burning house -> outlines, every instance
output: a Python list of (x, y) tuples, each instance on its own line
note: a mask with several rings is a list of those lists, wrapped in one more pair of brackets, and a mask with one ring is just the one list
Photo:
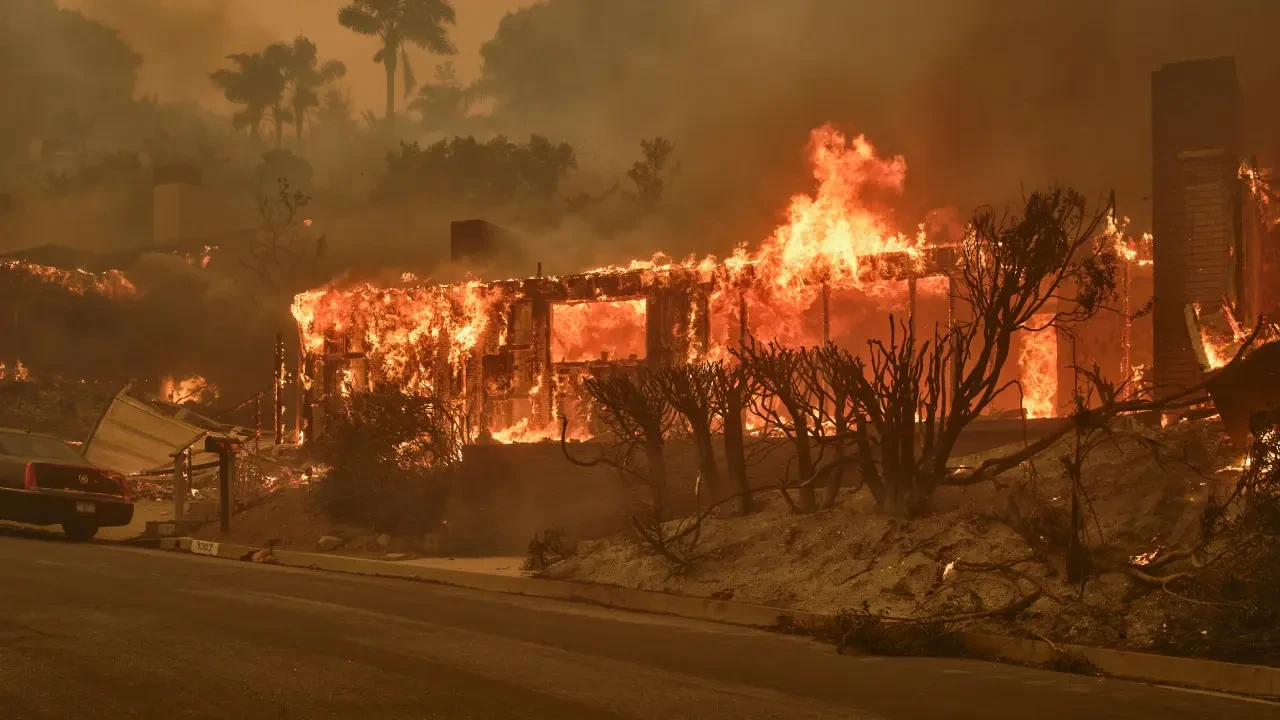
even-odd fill
[[(741, 247), (726, 259), (674, 261), (664, 257), (572, 275), (428, 286), (407, 275), (399, 286), (354, 285), (322, 288), (298, 295), (292, 308), (300, 330), (309, 400), (303, 405), (309, 432), (324, 432), (324, 419), (352, 394), (385, 384), (405, 391), (440, 395), (457, 403), (477, 441), (525, 442), (558, 437), (562, 418), (572, 438), (586, 439), (600, 432), (581, 390), (583, 379), (721, 357), (748, 340), (810, 347), (832, 342), (857, 352), (887, 332), (890, 315), (928, 336), (957, 319), (953, 268), (963, 228), (919, 226), (911, 235), (895, 229), (882, 199), (901, 193), (906, 169), (903, 158), (881, 158), (862, 136), (850, 141), (830, 127), (815, 130), (809, 149), (818, 190), (791, 198), (786, 222), (754, 250)], [(1088, 358), (1130, 368), (1148, 363), (1147, 352), (1120, 351), (1113, 340), (1119, 333), (1128, 349), (1145, 335), (1126, 314), (1117, 327), (1084, 328), (1061, 340), (1052, 332), (1021, 332), (1006, 379), (1021, 379), (1022, 393), (1008, 392), (993, 407), (1016, 416), (1051, 419), (1070, 400), (1071, 366)], [(1106, 233), (1125, 259), (1125, 291), (1142, 294), (1150, 266), (1149, 248), (1127, 236), (1124, 222), (1113, 220)], [(1131, 303), (1141, 308), (1149, 294)]]

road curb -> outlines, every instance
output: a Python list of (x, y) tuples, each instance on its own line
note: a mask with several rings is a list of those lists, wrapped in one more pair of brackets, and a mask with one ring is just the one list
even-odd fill
[[(344, 573), (416, 580), (479, 590), (552, 599), (588, 602), (617, 609), (653, 613), (744, 626), (776, 629), (821, 627), (831, 619), (827, 614), (588, 583), (491, 574), (409, 565), (397, 562), (293, 551), (272, 551), (273, 560), (280, 565)], [(1084, 658), (1107, 675), (1125, 679), (1266, 698), (1280, 697), (1280, 668), (1265, 667), (1072, 645), (1051, 645), (1045, 641), (965, 632), (960, 634), (968, 654), (974, 658), (1044, 664), (1065, 653)], [(233, 560), (249, 560), (260, 548), (184, 538), (164, 538), (159, 548)]]

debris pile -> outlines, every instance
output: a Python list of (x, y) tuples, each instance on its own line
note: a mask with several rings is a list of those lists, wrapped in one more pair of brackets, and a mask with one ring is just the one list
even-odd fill
[[(87, 439), (98, 417), (116, 389), (101, 382), (0, 371), (0, 427), (16, 428), (51, 435), (71, 442), (82, 443)], [(18, 367), (18, 363), (11, 363), (10, 371)]]

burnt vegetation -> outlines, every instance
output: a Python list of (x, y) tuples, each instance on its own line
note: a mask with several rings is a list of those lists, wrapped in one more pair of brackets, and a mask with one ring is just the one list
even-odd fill
[(439, 530), (461, 458), (464, 430), (454, 406), (438, 398), (404, 394), (395, 388), (379, 387), (354, 399), (346, 413), (337, 416), (323, 440), (313, 452), (331, 468), (312, 488), (317, 505), (334, 520), (399, 536), (419, 535)]
[[(875, 615), (867, 607), (843, 612), (821, 633), (842, 647), (892, 654), (948, 654), (958, 651), (954, 630), (973, 621), (1017, 618), (1044, 599), (1068, 614), (1080, 608), (1088, 585), (1102, 573), (1121, 573), (1172, 601), (1196, 609), (1163, 640), (1184, 653), (1223, 651), (1218, 639), (1230, 635), (1236, 657), (1274, 661), (1277, 575), (1275, 462), (1280, 416), (1255, 419), (1251, 469), (1231, 496), (1208, 504), (1200, 541), (1188, 547), (1164, 548), (1155, 560), (1125, 557), (1107, 543), (1096, 515), (1086, 463), (1103, 445), (1137, 444), (1163, 464), (1188, 462), (1129, 422), (1136, 415), (1183, 412), (1209, 402), (1205, 385), (1169, 393), (1139, 382), (1112, 383), (1096, 366), (1074, 368), (1078, 384), (1062, 425), (1042, 437), (968, 467), (951, 461), (960, 434), (1004, 393), (1020, 391), (1016, 381), (1001, 381), (1001, 370), (1012, 356), (1014, 333), (1064, 330), (1104, 312), (1115, 298), (1117, 257), (1099, 238), (1111, 205), (1091, 209), (1079, 192), (1054, 188), (1030, 195), (1021, 214), (978, 210), (950, 271), (960, 308), (949, 327), (918, 329), (910, 319), (890, 318), (883, 333), (859, 353), (836, 345), (793, 347), (747, 338), (726, 361), (696, 363), (587, 383), (586, 389), (613, 443), (591, 458), (562, 439), (562, 451), (576, 464), (613, 466), (623, 479), (649, 489), (649, 499), (631, 518), (638, 542), (670, 563), (671, 573), (690, 573), (705, 554), (699, 543), (712, 517), (752, 512), (762, 494), (777, 493), (797, 516), (839, 510), (839, 499), (866, 490), (881, 514), (909, 521), (927, 516), (939, 488), (994, 483), (1016, 467), (1034, 486), (1037, 460), (1057, 463), (1069, 485), (1066, 512), (1011, 502), (1011, 511), (987, 520), (1007, 524), (1024, 537), (1031, 551), (1027, 556), (987, 562), (952, 560), (926, 540), (913, 551), (936, 555), (938, 582), (910, 618)], [(697, 466), (693, 503), (674, 503), (665, 454), (670, 441), (691, 442)], [(751, 457), (770, 452), (789, 452), (790, 461), (781, 477), (752, 477)], [(1069, 593), (1051, 588), (1033, 566), (1062, 566)], [(994, 606), (981, 600), (974, 586), (1003, 584), (1009, 601)], [(1075, 672), (1094, 674), (1092, 665), (1064, 649), (1056, 661)], [(1257, 329), (1243, 344), (1232, 363), (1243, 357), (1259, 337)], [(964, 573), (965, 579), (942, 589), (953, 573)]]

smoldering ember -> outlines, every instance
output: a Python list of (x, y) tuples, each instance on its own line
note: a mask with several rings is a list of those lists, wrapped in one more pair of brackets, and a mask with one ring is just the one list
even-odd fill
[[(440, 0), (363, 0), (289, 10), (190, 4), (26, 0), (0, 8), (0, 58), (15, 80), (0, 95), (17, 113), (0, 125), (0, 551), (13, 582), (0, 584), (0, 702), (16, 717), (285, 717), (770, 718), (1275, 717), (1280, 699), (1280, 215), (1269, 36), (1280, 7), (1101, 6), (1087, 24), (1066, 0), (1026, 5), (959, 0), (945, 13), (824, 0), (794, 12), (743, 2), (730, 18), (715, 1), (507, 0), (484, 10)], [(1153, 40), (1114, 43), (1159, 25)]]

